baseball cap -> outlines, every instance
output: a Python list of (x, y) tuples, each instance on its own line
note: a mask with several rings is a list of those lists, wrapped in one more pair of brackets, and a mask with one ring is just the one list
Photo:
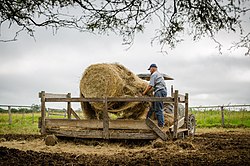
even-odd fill
[(157, 68), (157, 65), (155, 64), (151, 64), (149, 68), (148, 69), (149, 71), (151, 67), (153, 67)]

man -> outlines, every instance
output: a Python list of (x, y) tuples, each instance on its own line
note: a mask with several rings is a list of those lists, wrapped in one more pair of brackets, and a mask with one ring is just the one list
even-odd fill
[[(142, 95), (146, 95), (153, 87), (155, 97), (166, 97), (167, 95), (167, 91), (166, 84), (165, 84), (163, 76), (158, 72), (156, 64), (151, 64), (149, 68), (151, 74), (150, 79), (149, 85), (147, 87), (144, 91)], [(151, 117), (153, 112), (155, 112), (156, 117), (158, 121), (158, 126), (160, 127), (164, 127), (164, 121), (163, 108), (164, 106), (162, 101), (155, 101), (157, 102), (152, 102), (152, 105), (147, 115), (147, 119)]]

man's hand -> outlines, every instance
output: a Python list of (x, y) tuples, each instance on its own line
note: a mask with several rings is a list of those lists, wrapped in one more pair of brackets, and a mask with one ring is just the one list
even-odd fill
[(148, 85), (144, 92), (143, 91), (142, 95), (146, 95), (152, 88), (152, 86), (150, 85)]

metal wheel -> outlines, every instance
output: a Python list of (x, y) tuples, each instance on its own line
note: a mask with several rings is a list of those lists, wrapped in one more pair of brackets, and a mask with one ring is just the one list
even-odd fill
[(187, 125), (189, 133), (189, 136), (194, 136), (195, 134), (196, 127), (196, 123), (195, 116), (192, 114), (191, 113), (188, 117), (188, 124)]

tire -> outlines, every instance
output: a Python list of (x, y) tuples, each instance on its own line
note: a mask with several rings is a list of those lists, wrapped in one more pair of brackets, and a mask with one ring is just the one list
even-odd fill
[[(174, 114), (174, 105), (169, 103), (164, 103), (164, 110), (165, 112), (170, 114)], [(178, 118), (181, 118), (185, 116), (185, 110), (183, 105), (179, 103), (178, 106)]]
[(189, 136), (194, 136), (195, 134), (196, 127), (196, 123), (195, 116), (192, 114), (191, 113), (188, 117), (188, 124), (187, 125), (189, 133)]

